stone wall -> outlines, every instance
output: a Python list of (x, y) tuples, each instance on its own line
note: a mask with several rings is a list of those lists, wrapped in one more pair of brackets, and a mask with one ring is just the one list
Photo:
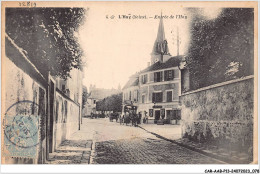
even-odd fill
[[(20, 101), (30, 101), (34, 103), (38, 106), (33, 110), (29, 108), (26, 108), (28, 112), (27, 115), (39, 115), (40, 121), (39, 137), (39, 142), (37, 145), (37, 158), (27, 158), (19, 157), (21, 158), (7, 157), (2, 158), (5, 164), (31, 164), (44, 163), (46, 154), (46, 135), (45, 130), (46, 124), (45, 126), (46, 112), (45, 114), (46, 106), (46, 91), (43, 85), (26, 73), (12, 62), (9, 58), (3, 57), (4, 66), (3, 69), (4, 76), (3, 76), (2, 91), (3, 98), (2, 103), (2, 113), (5, 113), (7, 109), (14, 105), (15, 109), (13, 111), (12, 116), (21, 114), (21, 109), (26, 109), (14, 104)], [(4, 114), (2, 114), (2, 119), (4, 119)], [(8, 142), (4, 142), (4, 144), (8, 144)], [(22, 151), (24, 149), (19, 149)], [(22, 59), (22, 57), (19, 58)]]
[(236, 148), (247, 151), (252, 151), (253, 143), (253, 124), (254, 80), (253, 76), (249, 76), (244, 78), (210, 86), (191, 92), (185, 93), (181, 96), (182, 110), (182, 130), (183, 136), (188, 138), (194, 141), (198, 141), (202, 142), (207, 141), (216, 145), (225, 147)]
[(72, 134), (78, 130), (79, 126), (80, 113), (79, 112), (80, 110), (79, 105), (65, 97), (60, 92), (56, 91), (56, 95), (55, 112), (55, 118), (54, 123), (55, 121), (54, 128), (54, 145), (55, 149), (60, 145), (62, 141), (69, 138)]

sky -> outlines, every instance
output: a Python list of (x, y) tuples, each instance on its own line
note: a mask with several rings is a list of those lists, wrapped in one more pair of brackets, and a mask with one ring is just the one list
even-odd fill
[[(78, 33), (79, 42), (84, 52), (84, 59), (85, 63), (83, 84), (89, 88), (90, 84), (95, 85), (99, 88), (105, 88), (109, 89), (114, 88), (118, 88), (119, 83), (123, 87), (131, 75), (147, 67), (147, 63), (150, 62), (151, 54), (154, 42), (156, 38), (159, 24), (159, 19), (155, 19), (155, 15), (160, 16), (162, 11), (162, 16), (168, 16), (168, 19), (163, 19), (166, 39), (167, 39), (170, 52), (173, 57), (177, 54), (176, 39), (177, 27), (179, 27), (179, 35), (181, 42), (180, 49), (180, 53), (182, 56), (186, 52), (188, 47), (190, 34), (189, 29), (189, 24), (192, 18), (191, 14), (183, 8), (178, 7), (160, 6), (155, 6), (149, 5), (143, 6), (139, 6), (133, 3), (121, 3), (116, 5), (109, 3), (111, 4), (101, 5), (97, 4), (89, 7), (86, 16), (86, 20)], [(131, 19), (119, 19), (119, 15), (124, 15), (131, 16)], [(146, 16), (147, 19), (139, 19), (139, 16)], [(212, 9), (204, 12), (207, 13), (212, 13)], [(181, 15), (178, 19), (176, 19), (176, 15)], [(133, 19), (134, 15), (138, 17), (137, 19)], [(113, 20), (110, 16), (114, 16)], [(172, 18), (169, 16), (175, 16)]]

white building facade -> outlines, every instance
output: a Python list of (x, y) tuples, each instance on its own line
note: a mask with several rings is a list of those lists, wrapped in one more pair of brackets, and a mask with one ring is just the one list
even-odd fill
[(148, 116), (148, 123), (155, 123), (160, 122), (176, 124), (181, 117), (180, 103), (181, 89), (181, 71), (179, 67), (183, 57), (179, 56), (172, 57), (169, 52), (168, 43), (165, 37), (164, 30), (163, 21), (161, 17), (160, 21), (157, 35), (151, 55), (151, 65), (145, 69), (135, 75), (131, 76), (129, 80), (123, 89), (123, 103), (131, 103), (135, 106), (137, 106), (137, 113), (141, 113), (143, 118)]

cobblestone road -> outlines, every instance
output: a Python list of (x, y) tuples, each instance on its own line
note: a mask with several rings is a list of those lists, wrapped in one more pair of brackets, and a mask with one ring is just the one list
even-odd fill
[[(81, 130), (74, 133), (71, 138), (63, 142), (56, 150), (56, 151), (50, 154), (50, 159), (46, 162), (49, 164), (221, 164), (222, 162), (185, 148), (165, 140), (159, 138), (138, 127), (127, 126), (117, 123), (108, 121), (108, 119), (88, 119), (84, 118)], [(173, 127), (172, 131), (178, 132), (178, 127)]]
[(95, 146), (95, 154), (93, 157), (92, 163), (97, 164), (222, 164), (223, 162), (214, 159), (203, 155), (199, 153), (192, 151), (180, 146), (170, 142), (158, 138), (137, 127), (133, 127), (121, 125), (117, 123), (105, 123), (106, 126), (99, 127), (100, 123), (105, 121), (103, 120), (90, 120), (92, 126), (96, 125), (96, 133), (95, 137), (96, 141)]

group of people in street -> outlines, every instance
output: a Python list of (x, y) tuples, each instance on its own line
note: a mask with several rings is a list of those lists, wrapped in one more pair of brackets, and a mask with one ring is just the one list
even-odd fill
[(137, 125), (141, 123), (141, 118), (142, 116), (140, 112), (137, 114), (133, 111), (128, 112), (130, 113), (124, 113), (119, 116), (120, 125), (121, 124), (126, 125), (131, 124), (131, 125), (136, 127)]
[(131, 111), (121, 113), (117, 112), (115, 112), (107, 114), (100, 114), (103, 116), (98, 116), (98, 114), (94, 114), (92, 111), (90, 117), (91, 119), (96, 118), (105, 118), (105, 117), (109, 118), (109, 121), (112, 122), (114, 121), (112, 120), (116, 120), (117, 123), (119, 120), (120, 125), (127, 125), (129, 124), (136, 127), (136, 126), (142, 122), (147, 124), (148, 122), (148, 117), (146, 113), (145, 112), (145, 116), (143, 118), (141, 112), (140, 112), (137, 114), (135, 110), (129, 110)]

